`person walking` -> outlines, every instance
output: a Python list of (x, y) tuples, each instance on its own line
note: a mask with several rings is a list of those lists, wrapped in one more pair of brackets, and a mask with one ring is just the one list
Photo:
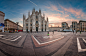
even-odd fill
[(80, 33), (81, 35), (81, 30)]
[(73, 32), (74, 34), (74, 31)]
[(54, 35), (54, 30), (53, 33)]
[(49, 35), (49, 30), (47, 35), (48, 37)]

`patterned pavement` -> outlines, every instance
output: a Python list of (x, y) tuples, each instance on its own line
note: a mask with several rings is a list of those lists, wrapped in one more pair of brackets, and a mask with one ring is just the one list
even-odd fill
[[(54, 35), (53, 32), (49, 32), (49, 36), (47, 36), (47, 32), (42, 32), (40, 33), (0, 33), (0, 55), (3, 56), (86, 56), (86, 50), (85, 52), (86, 46), (86, 32), (82, 32), (81, 35), (78, 31), (77, 35), (75, 32), (74, 34), (71, 32), (54, 32)], [(2, 37), (1, 36), (1, 35), (6, 35)], [(64, 37), (64, 38), (61, 37), (65, 36)], [(77, 40), (78, 37), (78, 42)], [(38, 43), (39, 41), (39, 45)], [(33, 36), (35, 37), (32, 37)], [(13, 40), (15, 41), (12, 41)]]

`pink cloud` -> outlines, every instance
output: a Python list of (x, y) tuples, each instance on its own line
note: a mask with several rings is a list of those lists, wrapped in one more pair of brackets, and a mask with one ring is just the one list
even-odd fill
[(78, 9), (70, 8), (65, 8), (60, 5), (60, 6), (64, 11), (69, 12), (73, 14), (78, 18), (83, 17), (86, 15), (83, 11), (82, 13), (82, 9)]
[(58, 9), (55, 5), (50, 4), (50, 7), (46, 6), (45, 7), (53, 11), (59, 11), (59, 12), (63, 13), (63, 11), (59, 10)]
[[(61, 26), (61, 22), (67, 22), (69, 26), (72, 24), (72, 21), (77, 21), (78, 23), (79, 19), (77, 19), (82, 17), (85, 18), (84, 15), (85, 17), (85, 13), (83, 13), (81, 9), (67, 8), (63, 8), (65, 7), (60, 6), (63, 10), (64, 11), (58, 10), (58, 8), (54, 5), (50, 5), (50, 7), (46, 6), (46, 8), (51, 10), (53, 11), (47, 11), (47, 14), (45, 10), (46, 17), (47, 15), (49, 19), (49, 24), (50, 22), (49, 27), (51, 27), (51, 25), (55, 26), (53, 27), (60, 26)], [(74, 18), (69, 15), (72, 15), (67, 12), (69, 12), (73, 14), (78, 18), (76, 19), (74, 19)], [(51, 12), (54, 11), (58, 11), (63, 13), (61, 14), (59, 13), (55, 14)], [(65, 13), (64, 14), (64, 12), (65, 12)], [(69, 18), (66, 18), (67, 17)], [(52, 24), (51, 24), (51, 23), (52, 23)]]
[[(49, 23), (51, 23), (49, 24), (49, 27), (51, 27), (51, 25), (54, 27), (57, 27), (60, 26), (61, 27), (61, 22), (67, 22), (69, 26), (72, 24), (72, 21), (77, 21), (77, 22), (80, 21), (78, 19), (74, 19), (72, 17), (69, 17), (69, 15), (65, 14), (64, 16), (61, 16), (61, 14), (54, 14), (50, 12), (50, 13), (45, 13), (48, 17), (49, 18)], [(64, 17), (69, 17), (68, 19)], [(72, 18), (72, 19), (71, 19)], [(52, 24), (51, 24), (52, 23)]]
[(70, 15), (67, 15), (64, 17), (68, 17)]

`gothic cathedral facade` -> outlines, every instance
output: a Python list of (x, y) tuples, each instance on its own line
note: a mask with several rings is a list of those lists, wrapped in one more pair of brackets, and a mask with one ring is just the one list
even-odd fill
[(32, 12), (31, 16), (29, 11), (28, 13), (28, 17), (27, 20), (24, 14), (23, 17), (23, 32), (40, 32), (49, 31), (48, 24), (49, 24), (48, 17), (47, 20), (45, 20), (45, 16), (44, 13), (42, 17), (41, 12), (40, 8), (38, 13), (38, 11), (37, 10), (36, 12), (34, 8), (32, 11)]

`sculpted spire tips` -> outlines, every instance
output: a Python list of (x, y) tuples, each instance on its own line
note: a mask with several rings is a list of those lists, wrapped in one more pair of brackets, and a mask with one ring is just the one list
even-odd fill
[(45, 17), (45, 14), (43, 12), (43, 17)]
[(33, 8), (32, 13), (34, 13), (35, 12), (35, 8)]
[(28, 13), (28, 17), (30, 17), (30, 10)]
[(39, 13), (41, 14), (41, 9), (39, 9)]
[(47, 16), (47, 20), (48, 22), (48, 18)]
[(23, 13), (23, 19), (25, 19), (25, 15)]

